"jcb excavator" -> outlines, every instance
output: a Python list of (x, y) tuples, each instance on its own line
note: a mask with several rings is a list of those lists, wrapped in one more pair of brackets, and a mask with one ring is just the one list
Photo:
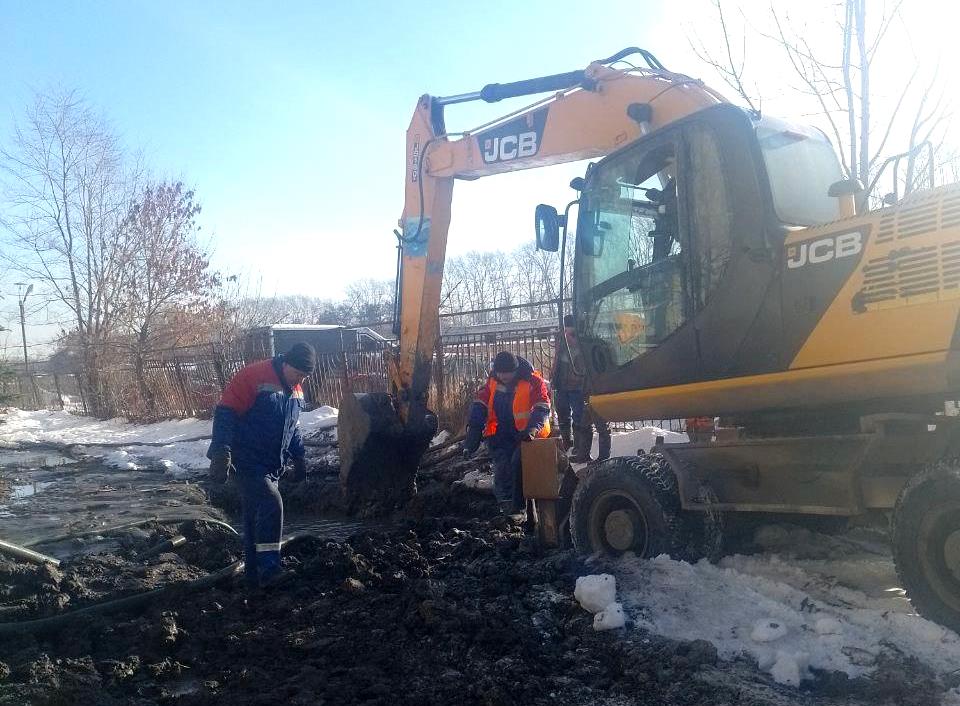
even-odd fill
[[(668, 71), (645, 50), (628, 49), (579, 71), (487, 87), (476, 93), (420, 99), (407, 133), (405, 206), (397, 233), (402, 251), (398, 349), (390, 360), (391, 394), (359, 395), (344, 401), (340, 425), (343, 489), (352, 497), (401, 500), (413, 491), (417, 463), (437, 426), (427, 398), (454, 181), (596, 157), (583, 178), (573, 180), (574, 198), (562, 215), (549, 205), (536, 207), (537, 244), (553, 252), (565, 246), (567, 215), (577, 205), (573, 305), (593, 411), (609, 421), (709, 416), (724, 419), (728, 433), (690, 444), (658, 444), (650, 454), (615, 458), (587, 467), (573, 495), (569, 524), (573, 544), (582, 551), (697, 558), (718, 552), (722, 518), (728, 513), (787, 513), (847, 517), (892, 511), (894, 555), (903, 586), (919, 612), (958, 630), (960, 621), (960, 418), (943, 414), (945, 402), (960, 395), (960, 187), (932, 188), (900, 198), (895, 189), (878, 209), (868, 209), (870, 190), (845, 177), (828, 139), (817, 129), (741, 110), (695, 79)], [(450, 104), (545, 93), (548, 97), (468, 133), (447, 133), (443, 109)], [(645, 65), (614, 69), (636, 54)]]

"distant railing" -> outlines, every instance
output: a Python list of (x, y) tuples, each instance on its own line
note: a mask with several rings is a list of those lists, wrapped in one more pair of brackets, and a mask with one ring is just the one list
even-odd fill
[[(141, 383), (133, 365), (114, 366), (99, 372), (96, 381), (85, 380), (80, 373), (21, 373), (0, 383), (0, 395), (13, 396), (15, 405), (27, 409), (51, 409), (86, 414), (96, 409), (89, 396), (97, 394), (102, 415), (145, 420), (210, 416), (227, 382), (242, 366), (263, 358), (236, 345), (223, 346), (210, 345), (164, 351), (144, 363)], [(528, 360), (533, 367), (549, 377), (554, 363), (556, 329), (537, 322), (516, 322), (513, 327), (442, 336), (435, 351), (429, 397), (431, 407), (439, 414), (444, 428), (461, 429), (472, 396), (487, 377), (490, 362), (499, 350), (508, 350)], [(389, 387), (385, 353), (395, 344), (388, 341), (372, 349), (318, 354), (316, 369), (303, 385), (307, 404), (339, 406), (345, 394), (360, 392), (385, 392)], [(647, 422), (674, 431), (683, 431), (683, 420), (657, 420), (615, 425), (618, 429), (632, 428)]]

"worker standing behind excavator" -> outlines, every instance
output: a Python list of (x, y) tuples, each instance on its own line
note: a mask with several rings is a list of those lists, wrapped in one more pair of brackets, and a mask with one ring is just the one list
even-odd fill
[(547, 383), (528, 361), (507, 351), (501, 351), (496, 355), (487, 381), (478, 391), (470, 409), (464, 449), (468, 454), (476, 451), (482, 438), (487, 442), (494, 467), (494, 491), (502, 512), (506, 514), (519, 513), (523, 507), (520, 473), (520, 443), (536, 438), (547, 438), (550, 434), (550, 397)]
[[(557, 337), (551, 383), (554, 389), (559, 428), (567, 448), (573, 447), (572, 462), (587, 463), (591, 461), (590, 453), (593, 435), (592, 423), (596, 425), (599, 437), (599, 460), (610, 457), (611, 437), (608, 425), (605, 421), (585, 409), (586, 395), (584, 388), (583, 363), (579, 342), (574, 325), (574, 317), (568, 314), (564, 318), (562, 335)], [(573, 437), (571, 441), (571, 417), (573, 425)]]

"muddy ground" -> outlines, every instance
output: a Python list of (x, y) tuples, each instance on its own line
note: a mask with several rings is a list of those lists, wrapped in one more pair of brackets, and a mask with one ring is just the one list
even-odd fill
[[(285, 549), (285, 565), (294, 572), (292, 581), (269, 592), (247, 593), (237, 580), (200, 591), (164, 593), (142, 606), (38, 629), (31, 620), (67, 615), (86, 606), (201, 577), (239, 559), (239, 539), (223, 526), (198, 520), (149, 523), (116, 533), (103, 551), (91, 553), (88, 538), (75, 541), (85, 552), (56, 569), (0, 559), (0, 704), (418, 704), (936, 704), (945, 685), (913, 660), (886, 658), (872, 677), (852, 680), (838, 674), (819, 674), (799, 690), (778, 685), (746, 661), (723, 662), (707, 642), (678, 643), (631, 629), (599, 633), (572, 596), (575, 577), (601, 569), (564, 550), (543, 552), (522, 527), (495, 516), (492, 496), (450, 486), (468, 467), (455, 460), (431, 468), (420, 481), (420, 496), (405, 512), (362, 525), (339, 514), (333, 466), (316, 456), (308, 483), (283, 486), (294, 530), (341, 528), (298, 540)], [(237, 497), (228, 485), (204, 488), (230, 518)], [(179, 534), (188, 541), (172, 551), (149, 556), (160, 543)]]

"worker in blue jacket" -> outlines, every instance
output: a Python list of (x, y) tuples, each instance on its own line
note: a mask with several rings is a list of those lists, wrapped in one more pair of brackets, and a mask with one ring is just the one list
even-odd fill
[(305, 451), (298, 424), (304, 399), (301, 383), (314, 371), (316, 360), (314, 349), (306, 343), (297, 343), (287, 353), (244, 367), (229, 382), (215, 411), (212, 440), (207, 455), (211, 460), (210, 474), (214, 481), (225, 482), (232, 471), (242, 492), (246, 582), (251, 588), (276, 584), (282, 576), (280, 553), (283, 519), (283, 503), (277, 484), (288, 459), (294, 464), (294, 480), (304, 480), (306, 472)]

